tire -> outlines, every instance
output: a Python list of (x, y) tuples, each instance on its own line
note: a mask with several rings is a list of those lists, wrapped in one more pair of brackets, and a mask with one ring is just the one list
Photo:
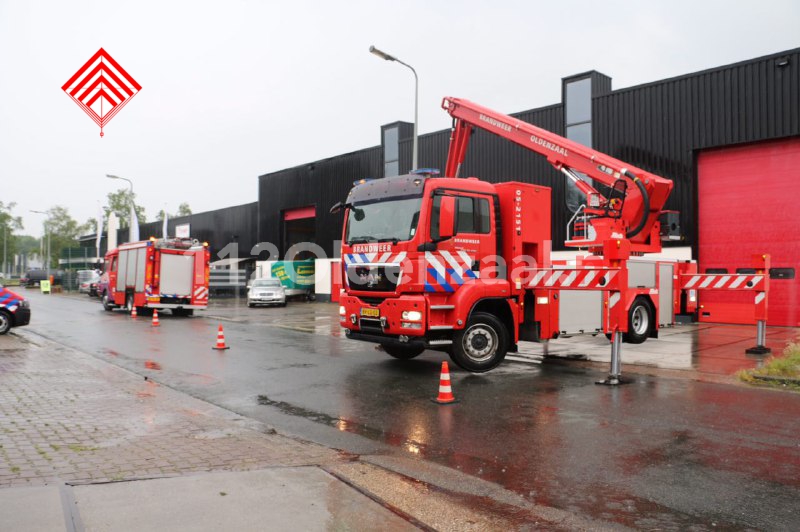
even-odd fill
[(408, 346), (401, 346), (394, 344), (389, 345), (383, 345), (383, 350), (388, 354), (396, 359), (405, 360), (413, 359), (423, 353), (425, 349), (424, 347)]
[(12, 318), (10, 314), (6, 310), (0, 309), (0, 335), (4, 335), (11, 329), (12, 325)]
[(101, 299), (102, 304), (105, 310), (110, 312), (114, 310), (114, 305), (110, 302), (108, 294), (108, 292), (107, 291), (102, 294)]
[(279, 306), (284, 307), (286, 307), (287, 306), (287, 302), (285, 301)]
[(256, 305), (252, 303), (248, 303), (248, 307), (250, 308), (254, 308), (255, 306)]
[(645, 299), (637, 298), (634, 302), (629, 310), (628, 321), (628, 332), (623, 334), (623, 341), (627, 343), (636, 344), (641, 344), (650, 336), (654, 321), (654, 314), (650, 305)]
[(507, 329), (498, 318), (488, 313), (477, 312), (472, 315), (463, 329), (455, 333), (450, 357), (456, 365), (465, 370), (476, 373), (486, 372), (494, 368), (504, 360), (509, 345)]

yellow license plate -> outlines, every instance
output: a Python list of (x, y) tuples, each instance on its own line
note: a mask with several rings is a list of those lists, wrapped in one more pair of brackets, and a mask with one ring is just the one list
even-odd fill
[(364, 317), (371, 317), (376, 318), (380, 316), (380, 312), (379, 309), (373, 308), (362, 308), (361, 311), (361, 316)]

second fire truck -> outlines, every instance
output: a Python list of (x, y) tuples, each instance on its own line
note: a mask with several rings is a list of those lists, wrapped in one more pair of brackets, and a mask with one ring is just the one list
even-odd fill
[(173, 238), (159, 239), (153, 238), (149, 240), (124, 244), (108, 252), (105, 257), (107, 285), (102, 288), (99, 294), (106, 311), (120, 307), (130, 310), (135, 307), (140, 312), (170, 309), (174, 315), (192, 315), (195, 309), (207, 309), (209, 293), (209, 266), (210, 254), (207, 244), (200, 244), (197, 240), (186, 238)]

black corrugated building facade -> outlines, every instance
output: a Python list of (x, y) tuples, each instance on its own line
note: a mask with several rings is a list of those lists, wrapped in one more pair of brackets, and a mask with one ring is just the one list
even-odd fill
[[(612, 91), (610, 78), (594, 71), (562, 79), (563, 101), (559, 104), (513, 114), (518, 118), (574, 140), (581, 141), (619, 159), (673, 180), (675, 187), (667, 208), (680, 211), (686, 245), (697, 246), (696, 201), (697, 155), (700, 150), (800, 135), (800, 48), (789, 51), (648, 84)], [(282, 254), (288, 247), (283, 213), (302, 207), (315, 207), (314, 240), (330, 257), (334, 253), (333, 244), (341, 236), (342, 214), (328, 214), (329, 206), (345, 198), (354, 181), (363, 178), (383, 178), (388, 156), (386, 131), (391, 125), (382, 127), (382, 145), (268, 174), (259, 176), (258, 240), (276, 243)], [(553, 250), (564, 249), (565, 228), (570, 215), (566, 207), (566, 188), (563, 176), (555, 171), (543, 157), (478, 129), (472, 138), (462, 174), (493, 182), (516, 180), (550, 186), (553, 190)], [(419, 137), (419, 159), (421, 167), (444, 168), (450, 130), (442, 130)], [(570, 83), (591, 79), (589, 114), (582, 119), (568, 109), (570, 95)], [(410, 171), (412, 142), (409, 124), (398, 123), (397, 154), (399, 174)], [(492, 102), (477, 102), (490, 107)]]

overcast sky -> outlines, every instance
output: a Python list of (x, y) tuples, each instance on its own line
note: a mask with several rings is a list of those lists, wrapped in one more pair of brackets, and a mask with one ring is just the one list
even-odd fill
[[(184, 201), (198, 212), (256, 201), (258, 175), (379, 144), (380, 125), (398, 120), (413, 121), (413, 77), (407, 69), (367, 53), (372, 44), (415, 66), (420, 78), (420, 134), (449, 127), (449, 116), (439, 108), (443, 95), (464, 97), (503, 112), (514, 112), (560, 102), (560, 78), (595, 68), (612, 77), (614, 90), (738, 61), (800, 46), (800, 2), (794, 0), (747, 2), (715, 1), (440, 1), (299, 2), (213, 1), (0, 1), (0, 201), (18, 203), (14, 213), (24, 217), (25, 233), (40, 236), (43, 216), (28, 212), (63, 204), (80, 223), (96, 214), (101, 200), (125, 183), (104, 178), (107, 172), (129, 178), (151, 222), (161, 207), (173, 212)], [(143, 88), (106, 126), (101, 139), (98, 126), (64, 93), (61, 86), (102, 46)]]

